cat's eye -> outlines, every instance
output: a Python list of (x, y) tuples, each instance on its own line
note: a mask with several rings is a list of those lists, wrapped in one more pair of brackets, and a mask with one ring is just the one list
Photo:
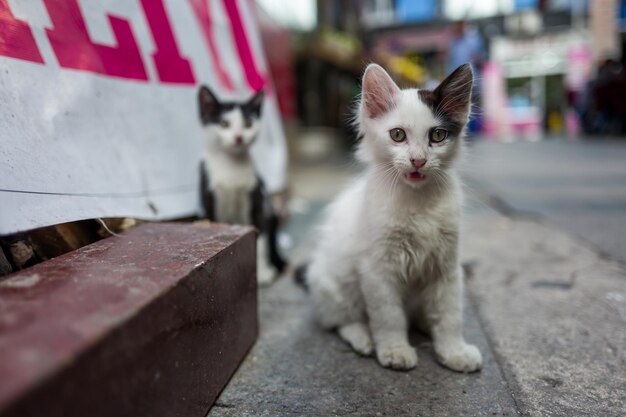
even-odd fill
[(222, 128), (226, 128), (230, 127), (230, 124), (228, 120), (222, 119), (220, 121), (220, 125)]
[(431, 130), (429, 134), (429, 138), (430, 142), (435, 143), (439, 143), (446, 139), (448, 135), (448, 131), (444, 129), (440, 128), (436, 128)]
[(399, 128), (394, 128), (389, 131), (390, 136), (393, 141), (397, 142), (401, 142), (405, 140), (406, 138), (406, 134), (404, 130)]
[(252, 125), (253, 123), (251, 118), (245, 118), (244, 123), (245, 128), (249, 128), (253, 126)]

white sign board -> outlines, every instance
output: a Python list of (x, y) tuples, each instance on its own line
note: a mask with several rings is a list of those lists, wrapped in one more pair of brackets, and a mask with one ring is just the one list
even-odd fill
[(159, 220), (196, 214), (199, 206), (199, 162), (202, 152), (202, 134), (197, 105), (197, 93), (200, 85), (207, 85), (224, 100), (245, 100), (262, 87), (265, 91), (262, 134), (252, 150), (259, 169), (269, 191), (279, 191), (285, 183), (286, 157), (284, 137), (255, 19), (254, 2), (247, 0), (0, 0), (0, 235), (80, 219), (104, 217), (134, 217)]

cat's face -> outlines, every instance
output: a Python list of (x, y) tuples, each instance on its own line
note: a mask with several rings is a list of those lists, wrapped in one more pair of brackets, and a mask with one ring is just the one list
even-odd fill
[(362, 97), (359, 110), (359, 127), (363, 136), (357, 155), (366, 162), (380, 164), (389, 176), (413, 188), (418, 188), (430, 182), (436, 182), (443, 172), (449, 168), (460, 152), (462, 131), (468, 119), (473, 78), (471, 66), (467, 64), (460, 67), (449, 76), (434, 90), (400, 89), (381, 66), (370, 64), (367, 68), (363, 78)]
[(263, 92), (259, 91), (248, 101), (244, 103), (226, 102), (220, 102), (207, 87), (201, 87), (198, 97), (201, 120), (205, 128), (206, 139), (217, 145), (226, 152), (233, 155), (241, 155), (247, 153), (250, 147), (254, 142), (259, 132), (261, 109), (263, 98)]

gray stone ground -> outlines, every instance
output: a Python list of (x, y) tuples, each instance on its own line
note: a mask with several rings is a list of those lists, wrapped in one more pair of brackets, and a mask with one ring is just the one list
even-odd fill
[(469, 301), (474, 307), (510, 389), (516, 400), (517, 409), (522, 415), (545, 416), (618, 416), (626, 414), (626, 301), (625, 297), (626, 271), (622, 265), (605, 259), (583, 244), (558, 230), (539, 222), (495, 216), (475, 216), (468, 223), (464, 256), (469, 271), (466, 277)]
[(626, 262), (626, 138), (616, 139), (591, 138), (583, 141), (549, 140), (534, 143), (522, 142), (503, 144), (480, 141), (468, 147), (464, 168), (468, 192), (470, 195), (477, 187), (479, 192), (487, 192), (498, 199), (494, 204), (505, 203), (501, 209), (513, 209), (519, 214), (540, 215), (544, 221), (570, 233), (575, 237), (589, 243), (612, 258)]
[[(549, 217), (528, 217), (523, 211), (505, 210), (499, 194), (487, 184), (475, 180), (477, 170), (469, 168), (474, 174), (465, 223), (462, 255), (466, 271), (465, 336), (483, 350), (484, 367), (481, 372), (469, 375), (454, 373), (437, 364), (428, 338), (414, 332), (411, 339), (419, 354), (419, 367), (409, 372), (397, 372), (381, 368), (374, 359), (357, 356), (333, 334), (321, 331), (313, 321), (307, 295), (287, 276), (259, 293), (261, 333), (258, 341), (212, 409), (208, 416), (486, 416), (490, 415), (571, 416), (626, 416), (626, 270), (622, 264), (606, 257), (584, 241), (562, 232)], [(351, 165), (305, 166), (293, 171), (295, 213), (290, 224), (290, 233), (296, 243), (291, 255), (295, 263), (306, 258), (313, 240), (311, 229), (322, 207), (355, 171)]]

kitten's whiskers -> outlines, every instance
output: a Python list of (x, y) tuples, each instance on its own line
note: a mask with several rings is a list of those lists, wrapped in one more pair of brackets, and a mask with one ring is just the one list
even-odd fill
[(387, 180), (392, 178), (393, 172), (396, 168), (390, 163), (386, 163), (384, 164), (377, 164), (377, 168), (380, 167), (380, 169), (388, 167), (383, 171), (376, 170), (373, 177), (374, 185), (375, 188), (371, 192), (376, 193), (380, 188), (382, 186), (387, 182)]

